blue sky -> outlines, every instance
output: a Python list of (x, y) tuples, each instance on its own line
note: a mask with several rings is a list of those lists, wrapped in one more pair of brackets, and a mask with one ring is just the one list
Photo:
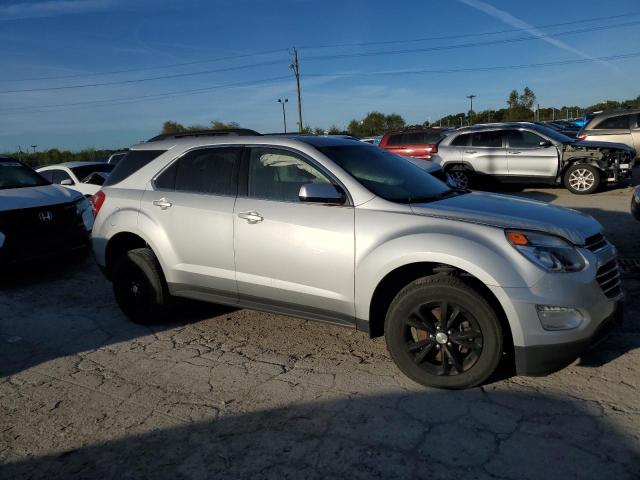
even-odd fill
[[(286, 96), (289, 129), (295, 129), (295, 83), (289, 67), (289, 47), (298, 46), (301, 62), (304, 124), (326, 127), (333, 124), (343, 128), (353, 118), (359, 118), (373, 110), (399, 113), (412, 124), (468, 109), (466, 94), (476, 94), (475, 110), (504, 107), (509, 90), (527, 85), (536, 92), (540, 105), (591, 104), (604, 99), (621, 99), (639, 96), (640, 56), (611, 60), (597, 59), (624, 54), (640, 54), (640, 4), (635, 0), (603, 1), (579, 0), (520, 2), (504, 0), (359, 1), (255, 0), (179, 1), (124, 0), (0, 0), (0, 152), (36, 144), (39, 148), (114, 148), (127, 146), (156, 134), (164, 120), (204, 124), (213, 119), (233, 121), (262, 132), (282, 130), (282, 114), (277, 99)], [(527, 69), (479, 70), (483, 68), (561, 62), (581, 62)], [(410, 75), (406, 70), (440, 71)], [(95, 83), (108, 85), (76, 88)]]

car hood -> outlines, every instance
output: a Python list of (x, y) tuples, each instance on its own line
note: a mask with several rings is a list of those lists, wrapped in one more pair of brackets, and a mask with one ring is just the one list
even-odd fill
[(430, 203), (412, 204), (411, 207), (416, 214), (505, 228), (540, 231), (562, 237), (575, 244), (581, 245), (585, 243), (586, 238), (601, 232), (603, 227), (592, 217), (577, 211), (553, 205), (539, 201), (505, 195), (480, 192), (473, 192)]
[(76, 191), (72, 190), (56, 185), (42, 185), (44, 186), (4, 189), (0, 189), (0, 211), (5, 211), (18, 209), (33, 208), (71, 202), (82, 198), (82, 194)]
[(581, 140), (564, 145), (567, 146), (579, 147), (588, 148), (595, 148), (599, 149), (604, 148), (604, 149), (608, 148), (609, 149), (613, 148), (627, 151), (628, 152), (633, 152), (634, 149), (625, 144), (620, 143), (597, 141)]

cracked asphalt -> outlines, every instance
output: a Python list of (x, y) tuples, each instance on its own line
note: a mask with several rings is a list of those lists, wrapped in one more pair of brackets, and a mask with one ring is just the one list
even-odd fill
[[(606, 341), (561, 372), (542, 378), (500, 376), (481, 388), (456, 393), (426, 389), (404, 378), (391, 362), (383, 341), (352, 330), (278, 315), (186, 302), (170, 323), (147, 328), (129, 323), (115, 305), (109, 285), (90, 259), (40, 272), (30, 271), (4, 279), (0, 285), (0, 479), (75, 478), (312, 478), (635, 479), (640, 478), (640, 271), (628, 270), (625, 280), (627, 299), (624, 325)], [(582, 209), (599, 218), (624, 258), (639, 257), (637, 239), (640, 226), (628, 214), (629, 186), (586, 197), (572, 196), (561, 189), (532, 189), (514, 193)]]

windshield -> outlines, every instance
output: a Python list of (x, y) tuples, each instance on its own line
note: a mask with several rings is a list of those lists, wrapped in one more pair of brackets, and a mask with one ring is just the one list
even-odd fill
[(350, 174), (360, 183), (373, 193), (387, 200), (400, 203), (413, 203), (437, 200), (455, 191), (431, 175), (402, 157), (390, 153), (377, 147), (363, 144), (359, 145), (320, 146), (316, 148)]
[(77, 167), (72, 167), (71, 170), (74, 174), (80, 181), (84, 181), (89, 175), (95, 172), (111, 172), (115, 166), (111, 164), (101, 163), (100, 164), (88, 165), (81, 166)]
[(572, 143), (576, 141), (576, 140), (563, 134), (556, 130), (550, 127), (541, 125), (534, 125), (533, 128), (539, 132), (551, 138), (556, 141), (563, 143)]
[(31, 187), (49, 185), (50, 183), (40, 175), (32, 169), (17, 161), (0, 161), (0, 189), (5, 189)]

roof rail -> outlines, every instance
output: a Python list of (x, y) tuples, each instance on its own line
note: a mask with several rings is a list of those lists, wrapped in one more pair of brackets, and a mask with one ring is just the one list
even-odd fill
[(163, 140), (171, 138), (198, 137), (203, 136), (222, 136), (226, 135), (231, 136), (257, 136), (261, 135), (260, 133), (250, 129), (240, 128), (233, 128), (229, 129), (201, 130), (161, 134), (153, 137), (146, 142), (151, 142)]

